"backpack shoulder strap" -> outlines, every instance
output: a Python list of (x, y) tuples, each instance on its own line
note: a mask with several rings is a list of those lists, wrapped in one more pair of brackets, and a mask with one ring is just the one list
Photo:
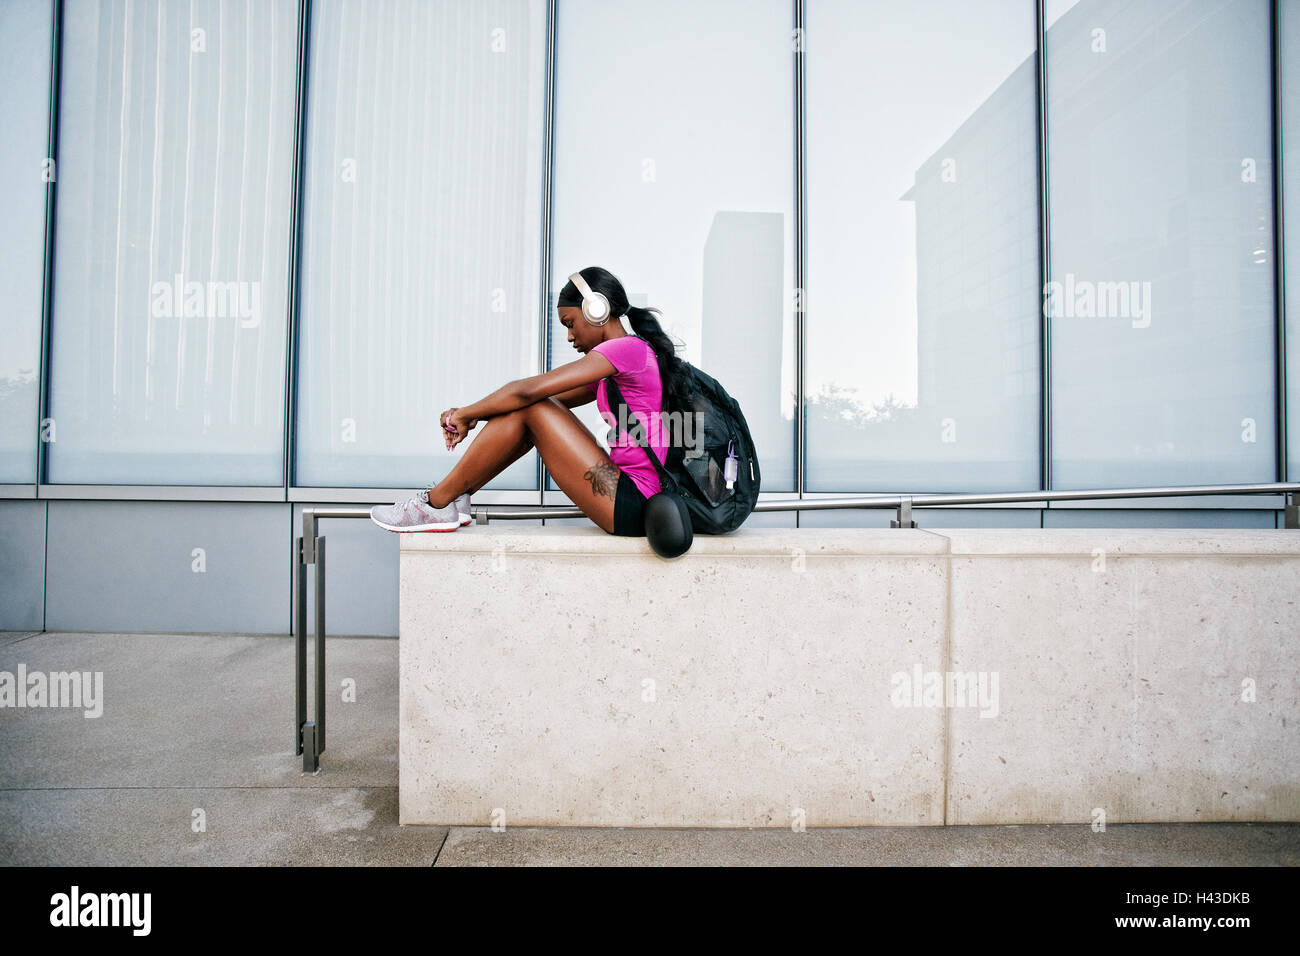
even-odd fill
[[(615, 408), (619, 409), (615, 414), (617, 420), (627, 420), (631, 418), (631, 412), (612, 376), (605, 378), (607, 389), (607, 398), (611, 400), (610, 406), (612, 413)], [(647, 456), (661, 477), (661, 485), (665, 488), (676, 488), (676, 484), (642, 436), (638, 435), (631, 435), (636, 443), (645, 449)], [(624, 407), (628, 407), (628, 413), (625, 417), (621, 411)]]

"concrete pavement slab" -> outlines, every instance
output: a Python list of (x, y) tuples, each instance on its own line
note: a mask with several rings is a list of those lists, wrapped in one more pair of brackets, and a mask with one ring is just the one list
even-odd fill
[[(1300, 824), (1124, 824), (1094, 834), (1087, 825), (913, 827), (789, 830), (670, 830), (507, 827), (506, 831), (398, 825), (397, 710), (397, 640), (331, 637), (329, 651), (329, 743), (320, 775), (303, 775), (292, 749), (294, 646), (289, 638), (230, 635), (166, 635), (6, 632), (0, 636), (0, 671), (102, 672), (103, 716), (87, 718), (80, 709), (66, 708), (0, 708), (0, 865), (546, 865), (989, 865), (1300, 866)], [(343, 703), (346, 680), (355, 691), (355, 702)]]
[(0, 647), (2, 647), (37, 636), (43, 632), (36, 631), (0, 631)]
[(319, 776), (301, 775), (301, 758), (294, 757), (294, 642), (289, 637), (50, 632), (0, 647), (0, 671), (52, 672), (102, 673), (102, 716), (87, 718), (83, 707), (0, 708), (0, 787), (15, 788), (108, 787), (397, 786), (398, 696), (396, 639), (330, 638), (327, 653), (327, 747)]
[(437, 866), (636, 865), (808, 866), (813, 865), (906, 866), (1300, 866), (1300, 824), (1241, 824), (1142, 824), (1109, 826), (1103, 834), (1086, 825), (830, 828), (803, 831), (753, 830), (546, 828), (452, 828), (438, 860)]
[(397, 788), (306, 788), (172, 789), (97, 789), (0, 791), (0, 865), (80, 866), (195, 865), (248, 866), (287, 865), (366, 865), (429, 866), (434, 862), (447, 830), (433, 827), (401, 828), (397, 822)]

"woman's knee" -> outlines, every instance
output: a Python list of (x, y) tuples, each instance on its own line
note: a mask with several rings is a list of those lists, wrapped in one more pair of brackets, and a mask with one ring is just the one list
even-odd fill
[(533, 406), (526, 406), (521, 408), (496, 416), (509, 422), (526, 424), (528, 420), (527, 411)]
[(554, 396), (550, 396), (545, 399), (524, 407), (523, 411), (535, 414), (546, 414), (556, 410), (563, 411), (568, 408)]
[(546, 399), (535, 402), (518, 410), (526, 425), (532, 425), (544, 419), (556, 420), (557, 413), (563, 413), (569, 411), (565, 405), (557, 400), (553, 395)]

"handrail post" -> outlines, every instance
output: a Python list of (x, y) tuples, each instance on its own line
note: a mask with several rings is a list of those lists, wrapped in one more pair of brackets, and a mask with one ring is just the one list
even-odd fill
[[(295, 540), (296, 603), (294, 622), (296, 653), (296, 675), (295, 754), (303, 756), (303, 773), (316, 773), (319, 769), (319, 756), (324, 751), (325, 677), (325, 604), (324, 537), (317, 537), (317, 518), (313, 510), (309, 508), (303, 512), (303, 534)], [(315, 564), (316, 639), (315, 722), (307, 719), (307, 564)]]
[(295, 586), (296, 606), (294, 610), (294, 623), (296, 682), (296, 706), (294, 731), (295, 741), (295, 755), (302, 755), (304, 750), (303, 729), (306, 722), (306, 565), (304, 561), (303, 538), (298, 536), (295, 540)]
[(316, 676), (315, 699), (316, 729), (315, 739), (317, 756), (323, 753), (326, 747), (325, 699), (326, 635), (325, 617), (326, 607), (325, 601), (326, 585), (325, 550), (326, 539), (322, 536), (317, 539), (316, 546), (315, 592), (316, 600), (316, 647), (315, 658)]
[(904, 496), (901, 500), (897, 508), (896, 519), (891, 519), (890, 528), (918, 528), (917, 524), (912, 515), (912, 497)]
[(1300, 530), (1300, 504), (1295, 493), (1293, 492), (1287, 494), (1287, 503), (1284, 510), (1284, 527), (1287, 529)]

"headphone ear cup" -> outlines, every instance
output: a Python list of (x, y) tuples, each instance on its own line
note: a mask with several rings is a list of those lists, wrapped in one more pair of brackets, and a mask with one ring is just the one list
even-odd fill
[(591, 296), (583, 299), (583, 313), (588, 322), (595, 325), (603, 325), (608, 319), (610, 312), (609, 300), (602, 294), (593, 292)]
[(570, 276), (570, 280), (582, 295), (581, 310), (584, 317), (590, 324), (600, 326), (605, 325), (611, 315), (611, 306), (607, 297), (603, 294), (593, 291), (579, 272)]

